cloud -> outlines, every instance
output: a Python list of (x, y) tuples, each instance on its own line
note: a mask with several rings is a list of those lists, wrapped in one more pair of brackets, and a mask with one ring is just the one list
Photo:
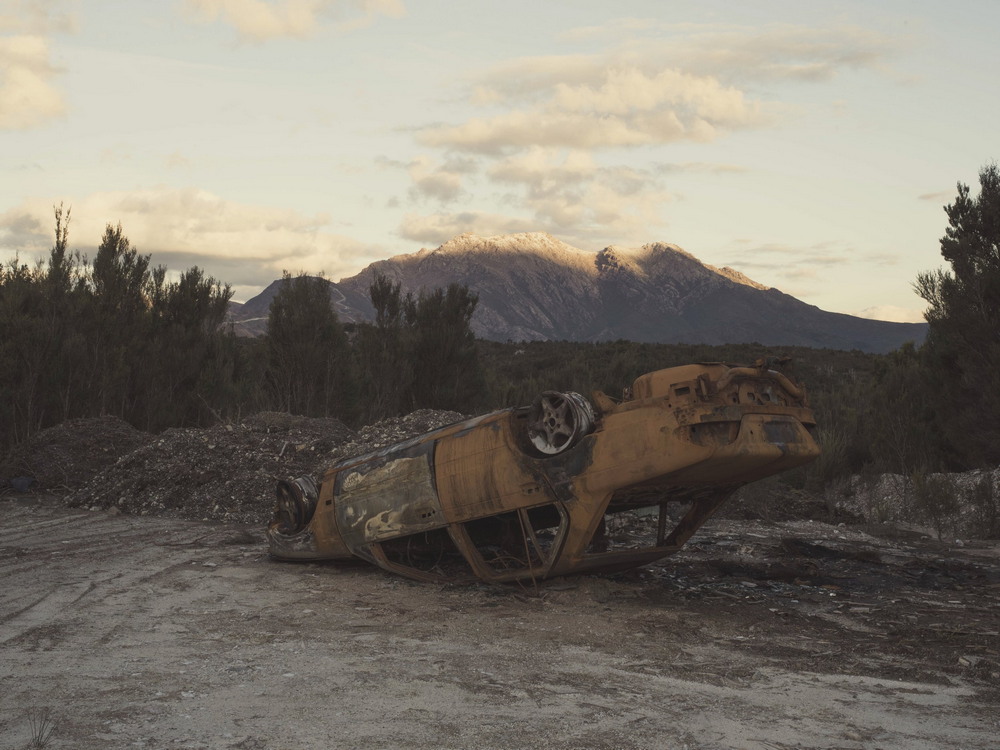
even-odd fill
[(398, 18), (405, 14), (402, 0), (185, 0), (184, 7), (189, 17), (200, 23), (222, 22), (233, 27), (244, 40), (258, 42), (276, 38), (308, 38), (321, 29), (328, 18), (343, 19), (332, 23), (335, 30), (348, 31), (371, 25), (380, 16)]
[(458, 199), (463, 191), (463, 178), (477, 170), (474, 160), (456, 158), (439, 165), (430, 157), (423, 155), (417, 157), (406, 166), (413, 184), (410, 190), (410, 197), (414, 200), (425, 198), (434, 199), (442, 203), (449, 203)]
[(918, 196), (918, 200), (929, 201), (939, 203), (945, 202), (949, 203), (954, 200), (956, 193), (955, 191), (938, 191), (940, 192), (925, 193)]
[[(429, 124), (416, 132), (416, 141), (447, 156), (474, 155), (481, 159), (486, 187), (498, 187), (512, 217), (471, 211), (406, 217), (399, 230), (404, 237), (443, 242), (454, 233), (487, 230), (468, 222), (478, 220), (491, 222), (490, 233), (504, 223), (554, 233), (583, 247), (601, 242), (648, 242), (652, 228), (665, 225), (664, 207), (678, 197), (662, 184), (667, 175), (680, 172), (737, 173), (747, 170), (736, 164), (664, 161), (662, 151), (676, 143), (711, 143), (727, 134), (774, 125), (788, 109), (770, 93), (764, 97), (762, 82), (781, 80), (812, 83), (828, 80), (845, 68), (882, 67), (898, 44), (880, 34), (854, 27), (811, 28), (780, 23), (753, 29), (728, 25), (667, 24), (653, 19), (625, 18), (601, 28), (576, 29), (565, 40), (593, 45), (594, 40), (612, 39), (608, 47), (600, 53), (538, 56), (512, 59), (470, 76), (465, 97), (478, 111), (464, 121)], [(411, 167), (412, 195), (470, 202), (479, 196), (457, 176), (435, 168), (429, 156), (417, 169)], [(803, 261), (829, 266), (844, 262), (842, 248), (788, 248)], [(749, 254), (747, 266), (787, 270), (787, 259)], [(653, 152), (641, 168), (613, 162), (625, 151)]]
[(672, 28), (677, 28), (658, 20), (647, 18), (624, 17), (616, 19), (611, 19), (599, 26), (577, 27), (566, 31), (559, 35), (560, 40), (568, 42), (579, 42), (605, 39), (610, 37), (615, 38), (629, 37), (639, 34)]
[(177, 151), (169, 153), (165, 158), (165, 165), (169, 168), (181, 168), (190, 166), (191, 162), (189, 158)]
[[(71, 207), (70, 246), (92, 256), (107, 224), (121, 223), (126, 234), (140, 252), (151, 254), (154, 264), (166, 263), (176, 271), (172, 263), (197, 264), (222, 281), (237, 284), (262, 284), (279, 277), (282, 270), (324, 272), (334, 279), (356, 272), (382, 252), (381, 248), (367, 246), (349, 237), (326, 231), (329, 217), (323, 214), (309, 216), (287, 209), (237, 203), (198, 189), (175, 189), (161, 187), (127, 192), (94, 193), (81, 199), (65, 199), (66, 206)], [(53, 241), (52, 199), (30, 199), (0, 215), (0, 250), (19, 251), (21, 256), (45, 257)]]
[(886, 69), (888, 61), (897, 51), (915, 42), (898, 33), (884, 34), (872, 29), (844, 24), (816, 26), (776, 23), (756, 27), (716, 24), (675, 24), (653, 19), (622, 18), (600, 26), (573, 29), (562, 36), (568, 41), (598, 41), (603, 39), (618, 45), (615, 54), (621, 57), (631, 55), (694, 72), (719, 76), (722, 80), (763, 81), (787, 80), (806, 82), (830, 81), (843, 69)]
[(49, 60), (48, 39), (38, 35), (18, 35), (0, 38), (0, 129), (11, 130), (22, 130), (36, 127), (65, 114), (66, 108), (62, 93), (52, 82), (59, 71)]
[[(472, 105), (503, 110), (495, 114), (471, 118), (462, 123), (428, 126), (418, 137), (423, 144), (462, 151), (496, 155), (534, 146), (585, 148), (637, 147), (685, 141), (711, 141), (728, 132), (764, 126), (775, 122), (783, 108), (776, 102), (753, 98), (747, 85), (778, 80), (821, 82), (834, 78), (841, 70), (856, 68), (880, 69), (902, 43), (896, 38), (851, 25), (820, 28), (781, 24), (755, 28), (664, 24), (650, 19), (627, 19), (607, 25), (615, 36), (627, 29), (623, 43), (600, 54), (523, 57), (499, 64), (476, 76), (469, 85), (469, 100)], [(578, 32), (584, 37), (595, 34), (594, 28)]]
[(539, 75), (538, 70), (513, 90), (508, 82), (480, 84), (475, 97), (508, 106), (508, 111), (489, 117), (473, 118), (459, 125), (430, 126), (417, 136), (424, 145), (476, 153), (498, 155), (535, 146), (596, 149), (655, 145), (687, 140), (712, 141), (722, 132), (760, 126), (768, 120), (761, 103), (748, 100), (741, 91), (721, 84), (718, 80), (673, 69), (646, 71), (634, 66), (596, 67), (593, 60), (549, 60), (558, 76)]
[(646, 236), (651, 226), (664, 224), (658, 209), (674, 197), (662, 188), (652, 172), (622, 166), (602, 166), (586, 151), (560, 152), (536, 147), (528, 151), (497, 162), (489, 169), (488, 176), (498, 184), (511, 184), (524, 190), (508, 200), (535, 216), (535, 228), (565, 236), (572, 234), (574, 240), (600, 241), (604, 239), (619, 242)]
[(5, 34), (45, 35), (53, 33), (67, 33), (76, 31), (76, 20), (73, 14), (62, 9), (69, 4), (60, 0), (4, 0), (0, 5), (0, 33)]
[(858, 312), (850, 313), (856, 316), (870, 319), (894, 322), (925, 322), (922, 311), (910, 308), (888, 305), (880, 305), (866, 308)]
[(438, 213), (427, 215), (407, 214), (400, 223), (399, 234), (405, 239), (437, 246), (460, 234), (471, 232), (484, 236), (535, 231), (538, 225), (530, 220), (498, 214), (469, 211), (456, 213)]
[[(724, 264), (781, 289), (796, 296), (807, 296), (814, 293), (809, 282), (823, 281), (834, 268), (849, 266), (858, 262), (856, 250), (837, 242), (820, 242), (807, 245), (797, 245), (778, 243), (751, 243), (746, 240), (737, 240), (740, 247)], [(876, 256), (877, 262), (883, 264), (890, 262), (887, 256)], [(865, 255), (865, 261), (871, 261), (871, 257)], [(802, 284), (810, 286), (807, 290)]]
[(6, 35), (0, 39), (0, 130), (23, 130), (38, 127), (64, 115), (67, 109), (63, 95), (53, 82), (62, 70), (50, 62), (49, 35), (75, 31), (75, 17), (61, 8), (66, 4), (55, 0), (5, 0), (0, 6), (0, 34)]
[(773, 24), (759, 29), (709, 29), (688, 34), (665, 53), (672, 59), (685, 60), (690, 69), (714, 73), (726, 80), (825, 82), (831, 80), (843, 69), (882, 69), (893, 54), (908, 42), (903, 36), (882, 34), (871, 29), (845, 25), (818, 28), (786, 24)]
[(656, 171), (664, 173), (700, 173), (723, 174), (730, 174), (747, 173), (749, 169), (740, 165), (722, 163), (700, 162), (680, 162), (678, 163), (661, 163), (656, 165)]

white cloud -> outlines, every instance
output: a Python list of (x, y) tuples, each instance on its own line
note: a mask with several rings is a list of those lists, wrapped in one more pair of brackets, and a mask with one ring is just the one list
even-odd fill
[(944, 204), (953, 202), (957, 194), (957, 191), (940, 191), (938, 192), (925, 193), (918, 196), (918, 199), (921, 200)]
[(577, 240), (587, 238), (599, 241), (601, 237), (619, 242), (640, 237), (647, 241), (650, 228), (664, 224), (658, 209), (673, 197), (661, 188), (655, 176), (649, 172), (626, 167), (601, 167), (587, 151), (570, 151), (565, 154), (538, 147), (496, 162), (487, 173), (495, 182), (512, 184), (524, 188), (523, 197), (511, 198), (517, 205), (533, 214), (538, 228), (565, 236), (569, 231)]
[(463, 177), (473, 171), (467, 160), (454, 160), (437, 165), (432, 158), (422, 154), (416, 158), (406, 167), (413, 184), (410, 190), (411, 199), (428, 198), (435, 199), (443, 203), (456, 201), (463, 192)]
[[(92, 256), (107, 224), (121, 223), (125, 233), (141, 253), (152, 254), (154, 264), (166, 262), (175, 272), (174, 262), (198, 265), (221, 280), (239, 285), (264, 284), (280, 276), (282, 270), (324, 272), (333, 280), (355, 272), (379, 255), (384, 249), (363, 245), (354, 239), (325, 230), (330, 218), (323, 214), (307, 216), (293, 210), (237, 203), (201, 190), (161, 187), (127, 192), (96, 193), (78, 199), (64, 198), (65, 205), (71, 208), (70, 245)], [(0, 214), (0, 250), (18, 251), (24, 261), (29, 256), (44, 258), (53, 241), (52, 204), (57, 201), (35, 198)]]
[(460, 125), (428, 127), (418, 138), (426, 145), (495, 155), (536, 146), (599, 149), (662, 144), (684, 140), (711, 141), (724, 131), (756, 127), (768, 121), (760, 102), (749, 101), (741, 91), (721, 84), (712, 77), (694, 75), (670, 68), (649, 73), (635, 66), (595, 68), (593, 60), (554, 61), (556, 71), (567, 74), (561, 79), (537, 75), (515, 91), (506, 83), (491, 87), (487, 82), (476, 88), (478, 100), (506, 103), (510, 110), (492, 117), (471, 119)]
[(64, 9), (65, 3), (58, 0), (1, 0), (0, 5), (0, 33), (8, 35), (0, 39), (0, 130), (22, 130), (38, 127), (65, 114), (66, 106), (63, 94), (53, 82), (61, 71), (50, 61), (49, 34), (75, 31), (75, 17)]
[(495, 163), (488, 171), (489, 176), (499, 182), (519, 183), (526, 185), (532, 195), (543, 196), (593, 178), (598, 168), (590, 153), (578, 150), (570, 151), (560, 160), (557, 153), (540, 147), (535, 147), (525, 153), (513, 156)]
[(884, 321), (897, 322), (925, 322), (922, 311), (910, 308), (888, 305), (883, 305), (879, 306), (873, 306), (852, 314), (859, 317)]
[(662, 45), (662, 39), (639, 45), (640, 49), (656, 48), (656, 53), (674, 61), (685, 60), (685, 68), (718, 75), (725, 80), (761, 81), (794, 80), (805, 82), (821, 82), (830, 80), (844, 69), (884, 69), (888, 60), (904, 45), (909, 43), (903, 34), (887, 35), (870, 29), (846, 25), (836, 25), (828, 27), (810, 27), (788, 24), (773, 24), (759, 29), (721, 28), (688, 29), (686, 34), (669, 45)]
[(437, 246), (460, 234), (470, 232), (486, 236), (535, 231), (537, 224), (532, 221), (500, 214), (471, 211), (455, 213), (437, 213), (428, 215), (406, 214), (399, 227), (399, 234), (406, 239)]
[(59, 71), (49, 60), (48, 39), (39, 35), (16, 35), (0, 39), (0, 129), (21, 130), (36, 127), (63, 115), (67, 110), (61, 91), (52, 82)]
[(670, 23), (655, 19), (622, 18), (600, 26), (573, 29), (562, 36), (569, 41), (593, 41), (603, 39), (618, 45), (615, 54), (621, 57), (632, 55), (666, 66), (678, 66), (687, 71), (716, 75), (725, 80), (793, 80), (816, 82), (830, 80), (845, 68), (865, 68), (885, 70), (889, 59), (899, 50), (915, 42), (902, 33), (884, 34), (872, 29), (844, 24), (813, 26), (777, 23), (754, 27), (719, 24)]
[(337, 30), (347, 31), (371, 25), (380, 16), (398, 18), (405, 14), (402, 0), (186, 0), (184, 6), (191, 18), (202, 23), (212, 23), (220, 21), (233, 27), (243, 39), (259, 42), (282, 37), (307, 38), (324, 26), (327, 19), (335, 19), (332, 24)]
[[(463, 121), (429, 125), (417, 133), (418, 143), (451, 154), (474, 154), (482, 158), (487, 184), (507, 191), (501, 196), (517, 219), (476, 211), (407, 216), (400, 228), (402, 236), (440, 242), (462, 231), (497, 232), (499, 225), (527, 225), (531, 231), (548, 231), (584, 247), (606, 242), (647, 242), (665, 222), (664, 207), (677, 197), (662, 184), (668, 174), (680, 172), (720, 173), (746, 171), (738, 165), (695, 162), (668, 163), (661, 154), (674, 143), (709, 143), (731, 133), (775, 125), (788, 111), (770, 81), (821, 82), (848, 68), (879, 68), (899, 45), (881, 34), (855, 27), (811, 28), (780, 23), (758, 28), (717, 25), (667, 24), (653, 19), (625, 18), (601, 28), (578, 29), (564, 38), (571, 42), (611, 39), (611, 46), (601, 53), (525, 57), (504, 62), (472, 76), (467, 83), (467, 101), (479, 111)], [(754, 248), (749, 265), (788, 272), (786, 253), (795, 253), (800, 263), (827, 267), (845, 262), (843, 248), (819, 246), (807, 248)], [(439, 174), (428, 157), (419, 170), (411, 168), (412, 195), (435, 195), (443, 200), (475, 200), (468, 185), (460, 194), (456, 175)], [(616, 153), (638, 150), (660, 156), (644, 168), (613, 163)], [(490, 222), (488, 230), (473, 222)]]
[[(776, 243), (761, 243), (752, 245), (744, 240), (739, 242), (745, 246), (734, 252), (734, 257), (725, 263), (735, 268), (753, 268), (769, 270), (782, 270), (781, 275), (791, 279), (801, 275), (799, 268), (820, 266), (827, 267), (853, 263), (854, 250), (836, 242), (820, 242), (809, 245), (800, 245)], [(887, 256), (878, 256), (884, 263)]]
[(76, 19), (72, 13), (64, 9), (70, 3), (59, 0), (0, 0), (0, 33), (9, 34), (42, 35), (60, 32), (73, 32), (76, 28)]
[(745, 173), (749, 171), (746, 167), (740, 165), (723, 163), (699, 162), (682, 162), (678, 163), (661, 163), (656, 165), (657, 171), (665, 173), (683, 172), (696, 173), (731, 174)]
[[(815, 82), (829, 81), (845, 68), (881, 69), (903, 43), (898, 38), (855, 26), (809, 27), (781, 23), (758, 28), (683, 24), (673, 25), (649, 19), (626, 18), (606, 25), (605, 33), (622, 41), (601, 54), (522, 57), (495, 66), (473, 78), (469, 88), (469, 102), (475, 106), (501, 109), (499, 113), (470, 119), (461, 124), (429, 126), (419, 137), (423, 144), (486, 154), (498, 154), (535, 146), (594, 148), (650, 146), (686, 140), (710, 141), (727, 132), (759, 127), (775, 122), (783, 108), (779, 103), (752, 97), (749, 85), (776, 80)], [(596, 36), (598, 29), (580, 29), (570, 35), (573, 40)]]

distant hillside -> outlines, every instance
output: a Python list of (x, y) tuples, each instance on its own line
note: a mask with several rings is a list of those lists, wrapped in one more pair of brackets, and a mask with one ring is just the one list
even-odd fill
[[(480, 296), (472, 326), (478, 337), (496, 341), (545, 340), (600, 341), (623, 339), (643, 342), (718, 344), (756, 342), (767, 346), (788, 345), (876, 352), (891, 351), (907, 341), (922, 342), (927, 324), (885, 322), (828, 312), (755, 282), (733, 269), (708, 266), (674, 245), (656, 242), (633, 250), (611, 246), (595, 254), (581, 251), (541, 232), (484, 238), (466, 233), (439, 247), (375, 262), (356, 275), (331, 284), (331, 299), (342, 321), (369, 321), (374, 313), (366, 294), (376, 272), (400, 283), (404, 292), (436, 288), (454, 282), (468, 286)], [(230, 317), (244, 335), (258, 335), (264, 331), (268, 308), (281, 282), (277, 281), (247, 303), (233, 306)]]

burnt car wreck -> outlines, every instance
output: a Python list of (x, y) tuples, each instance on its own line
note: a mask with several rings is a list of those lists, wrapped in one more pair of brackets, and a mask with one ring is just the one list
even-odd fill
[[(687, 365), (648, 373), (637, 378), (620, 401), (595, 391), (592, 403), (577, 393), (544, 392), (531, 406), (504, 410), (460, 422), (372, 453), (343, 460), (328, 469), (317, 484), (310, 476), (278, 483), (276, 512), (267, 530), (271, 556), (284, 560), (329, 560), (361, 558), (396, 573), (428, 582), (478, 578), (494, 582), (542, 579), (579, 573), (617, 571), (648, 563), (676, 552), (725, 500), (742, 485), (799, 466), (819, 456), (814, 419), (803, 388), (762, 361), (753, 367), (714, 364)], [(606, 530), (615, 517), (630, 511), (642, 513), (655, 530), (643, 544), (620, 544)]]

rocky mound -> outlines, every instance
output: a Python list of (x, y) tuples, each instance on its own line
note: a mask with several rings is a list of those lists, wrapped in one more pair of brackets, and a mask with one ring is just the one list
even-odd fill
[(328, 457), (329, 461), (328, 465), (345, 458), (361, 455), (465, 419), (467, 417), (457, 412), (423, 409), (402, 417), (390, 418), (362, 428), (356, 438), (335, 447)]
[(263, 524), (271, 517), (276, 480), (318, 474), (341, 458), (364, 453), (412, 437), (462, 418), (457, 413), (422, 410), (407, 416), (386, 420), (363, 429), (359, 435), (335, 419), (316, 419), (271, 412), (260, 413), (237, 424), (221, 425), (206, 429), (169, 429), (101, 472), (66, 499), (69, 506), (102, 509), (115, 508), (124, 513)]
[(84, 485), (105, 468), (114, 464), (121, 458), (153, 439), (152, 435), (138, 430), (114, 415), (95, 418), (73, 419), (39, 432), (17, 448), (0, 467), (0, 478), (9, 479), (20, 477), (33, 481), (30, 485), (43, 490), (72, 490)]

